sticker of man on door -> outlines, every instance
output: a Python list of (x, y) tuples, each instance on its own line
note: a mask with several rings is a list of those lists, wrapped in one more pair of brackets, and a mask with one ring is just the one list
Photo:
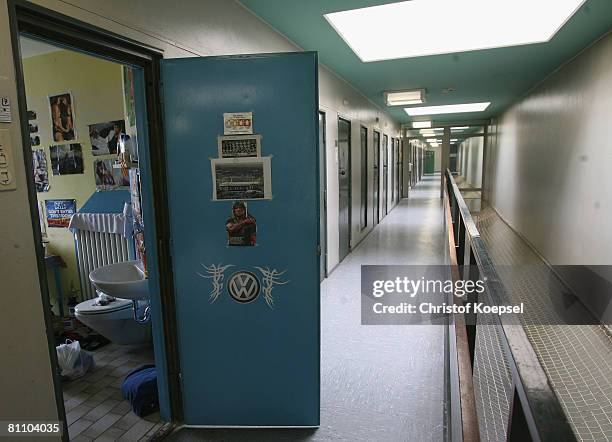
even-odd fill
[(235, 201), (232, 206), (232, 214), (226, 221), (226, 229), (228, 236), (228, 246), (256, 246), (256, 236), (257, 230), (256, 219), (248, 213), (246, 203), (242, 201)]

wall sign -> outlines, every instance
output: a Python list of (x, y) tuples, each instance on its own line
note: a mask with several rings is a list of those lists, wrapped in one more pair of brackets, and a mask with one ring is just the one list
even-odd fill
[(0, 130), (0, 191), (7, 190), (12, 190), (16, 189), (16, 182), (14, 179), (14, 166), (12, 160), (12, 150), (9, 130)]
[(253, 119), (252, 112), (245, 112), (241, 113), (223, 113), (224, 125), (224, 135), (247, 134), (253, 134)]
[(68, 227), (72, 216), (76, 213), (76, 200), (72, 199), (60, 199), (56, 200), (45, 200), (45, 204), (47, 216), (47, 223), (49, 227), (66, 228)]
[(11, 112), (10, 101), (8, 97), (0, 97), (0, 122), (6, 123), (10, 123), (11, 121)]

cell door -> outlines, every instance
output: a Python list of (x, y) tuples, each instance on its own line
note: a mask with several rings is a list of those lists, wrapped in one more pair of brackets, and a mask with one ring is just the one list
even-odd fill
[(319, 198), (321, 203), (320, 218), (320, 280), (322, 281), (327, 275), (327, 191), (326, 168), (326, 116), (324, 112), (319, 112), (319, 171), (320, 193)]
[(184, 417), (186, 425), (211, 426), (317, 426), (319, 422), (319, 266), (319, 186), (317, 58), (314, 52), (282, 54), (168, 59), (162, 61), (163, 103), (166, 149), (167, 188)]
[(383, 134), (383, 156), (382, 160), (383, 164), (383, 178), (382, 176), (383, 184), (382, 194), (381, 197), (382, 199), (383, 217), (388, 214), (388, 183), (389, 179), (388, 168), (388, 136)]
[(435, 152), (433, 151), (427, 150), (426, 149), (425, 154), (424, 174), (432, 174), (434, 173), (435, 161)]
[(395, 158), (395, 148), (396, 142), (395, 138), (391, 138), (391, 193), (391, 197), (390, 201), (393, 202), (395, 201), (395, 175), (396, 171)]
[(398, 161), (399, 167), (399, 193), (398, 202), (403, 198), (407, 196), (405, 191), (405, 170), (404, 166), (405, 158), (405, 141), (401, 139), (399, 149), (399, 157)]
[(375, 225), (380, 222), (380, 133), (375, 131), (373, 133), (374, 163), (373, 161), (373, 197), (374, 215)]
[(350, 251), (351, 215), (351, 171), (350, 167), (351, 161), (350, 152), (351, 148), (350, 143), (351, 125), (349, 121), (339, 118), (338, 121), (338, 169), (339, 191), (339, 258), (341, 262), (347, 256)]
[(400, 199), (401, 192), (400, 185), (400, 174), (401, 170), (400, 163), (400, 140), (396, 138), (395, 147), (395, 168), (394, 172), (395, 176), (395, 183), (394, 185), (396, 190), (395, 193), (395, 203), (399, 203)]

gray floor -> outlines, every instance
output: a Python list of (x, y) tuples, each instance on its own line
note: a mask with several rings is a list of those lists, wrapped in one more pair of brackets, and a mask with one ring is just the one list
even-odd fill
[(444, 331), (442, 326), (361, 326), (360, 321), (360, 265), (365, 264), (444, 264), (444, 232), (442, 202), (439, 197), (440, 176), (427, 177), (412, 190), (410, 200), (403, 200), (335, 270), (322, 284), (321, 427), (316, 430), (222, 430), (180, 429), (167, 440), (274, 441), (282, 440), (337, 441), (439, 441), (443, 439), (444, 426)]
[(131, 411), (130, 405), (121, 395), (120, 387), (127, 373), (139, 366), (153, 362), (153, 349), (151, 345), (136, 345), (124, 346), (111, 343), (91, 353), (94, 357), (95, 367), (84, 376), (76, 380), (63, 383), (62, 387), (70, 440), (75, 441), (147, 441), (161, 426), (159, 411), (141, 419)]

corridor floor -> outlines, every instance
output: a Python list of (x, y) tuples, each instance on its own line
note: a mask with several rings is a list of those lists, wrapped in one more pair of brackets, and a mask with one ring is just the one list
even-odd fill
[(332, 273), (321, 285), (321, 427), (315, 430), (227, 430), (181, 429), (170, 436), (168, 440), (214, 440), (251, 441), (255, 440), (354, 441), (441, 441), (444, 433), (444, 327), (435, 325), (391, 326), (361, 326), (360, 295), (360, 272), (362, 264), (444, 264), (444, 232), (442, 201), (439, 197), (440, 175), (426, 176), (411, 192), (409, 199), (402, 200), (345, 260)]

